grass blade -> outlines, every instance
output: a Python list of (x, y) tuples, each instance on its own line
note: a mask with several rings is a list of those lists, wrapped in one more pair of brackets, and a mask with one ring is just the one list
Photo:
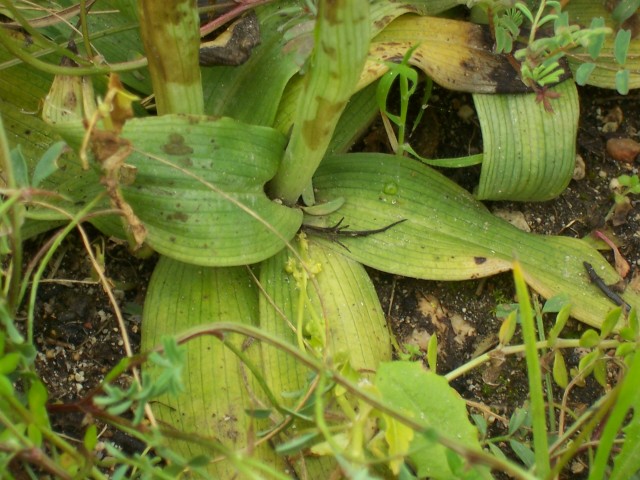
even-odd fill
[(531, 402), (532, 421), (536, 475), (544, 479), (550, 471), (550, 463), (548, 443), (544, 394), (543, 393), (541, 368), (536, 345), (537, 340), (533, 312), (527, 287), (524, 278), (522, 268), (519, 262), (515, 261), (513, 267), (514, 278), (519, 304), (522, 332), (525, 345), (525, 353)]

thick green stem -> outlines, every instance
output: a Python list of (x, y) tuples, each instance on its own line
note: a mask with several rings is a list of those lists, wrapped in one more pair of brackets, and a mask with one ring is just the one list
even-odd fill
[(308, 62), (308, 70), (305, 74), (303, 90), (299, 97), (290, 141), (279, 169), (269, 186), (271, 196), (284, 200), (286, 204), (294, 204), (307, 186), (326, 152), (338, 121), (349, 99), (354, 93), (368, 51), (370, 31), (369, 4), (368, 0), (320, 0), (316, 22), (314, 50)]
[(203, 114), (204, 104), (199, 63), (199, 20), (195, 0), (171, 0), (160, 2), (156, 0), (138, 0), (138, 7), (141, 32), (156, 100), (157, 114), (178, 113)]

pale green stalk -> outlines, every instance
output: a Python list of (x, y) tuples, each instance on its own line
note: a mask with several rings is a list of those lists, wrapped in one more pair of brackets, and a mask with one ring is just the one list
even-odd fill
[[(23, 221), (24, 210), (24, 206), (18, 203), (14, 203), (9, 209), (7, 213), (7, 217), (11, 231), (9, 238), (12, 256), (10, 266), (10, 273), (7, 298), (9, 312), (12, 317), (14, 316), (21, 300), (20, 293), (22, 282), (22, 271), (23, 255), (21, 229)], [(0, 163), (7, 186), (11, 189), (15, 189), (18, 187), (14, 178), (8, 141), (1, 118), (0, 119)], [(12, 200), (4, 200), (6, 202)]]
[(157, 111), (159, 115), (174, 113), (203, 114), (204, 105), (199, 58), (200, 37), (199, 32), (199, 19), (195, 1), (189, 0), (170, 0), (161, 2), (156, 0), (138, 0), (138, 8), (141, 33), (155, 96)]
[(550, 470), (549, 445), (548, 447), (545, 403), (542, 385), (541, 368), (536, 345), (536, 334), (530, 298), (521, 267), (518, 261), (514, 261), (513, 271), (515, 283), (519, 304), (522, 333), (525, 345), (525, 355), (530, 393), (533, 436), (533, 446), (535, 458), (535, 473), (540, 478), (546, 478)]
[[(443, 376), (450, 382), (466, 374), (485, 363), (491, 361), (495, 354), (506, 355), (520, 354), (526, 350), (526, 345), (512, 345), (514, 346), (498, 347), (473, 359)], [(547, 340), (536, 342), (535, 347), (538, 350), (549, 348), (559, 349), (580, 348), (580, 339), (558, 339), (552, 344)], [(599, 343), (598, 347), (604, 350), (614, 349), (619, 346), (621, 342), (616, 340), (606, 340)]]

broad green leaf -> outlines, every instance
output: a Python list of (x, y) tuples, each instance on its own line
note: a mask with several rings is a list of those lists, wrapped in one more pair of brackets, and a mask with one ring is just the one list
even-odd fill
[[(432, 372), (425, 371), (419, 363), (398, 361), (380, 364), (375, 379), (375, 385), (386, 403), (398, 410), (411, 415), (426, 427), (469, 448), (480, 450), (477, 428), (468, 420), (465, 402), (444, 378)], [(450, 470), (446, 456), (446, 448), (430, 440), (424, 435), (416, 434), (411, 443), (411, 452), (409, 457), (416, 468), (419, 478), (427, 477), (437, 479), (456, 478)]]
[[(40, 114), (42, 101), (48, 94), (54, 76), (19, 63), (14, 66), (0, 70), (0, 105), (5, 131), (11, 145), (20, 147), (32, 179), (40, 181), (40, 188), (56, 190), (56, 186), (69, 179), (84, 191), (89, 190), (88, 196), (75, 198), (87, 201), (95, 196), (99, 178), (92, 172), (82, 172), (75, 154), (67, 153), (59, 160), (60, 166), (64, 168), (64, 172), (57, 172), (45, 180), (41, 178), (49, 169), (45, 167), (47, 160), (39, 168), (38, 166), (52, 145), (61, 139), (53, 127), (42, 120)], [(27, 210), (27, 220), (24, 225), (22, 234), (25, 239), (48, 230), (69, 218), (65, 214), (41, 208)], [(78, 210), (79, 206), (68, 202), (62, 207), (71, 214)], [(13, 58), (4, 49), (0, 48), (0, 62)], [(66, 189), (57, 191), (64, 195), (69, 191)], [(43, 201), (50, 202), (53, 198), (47, 197)]]
[[(163, 396), (151, 406), (158, 419), (186, 433), (196, 434), (233, 450), (249, 447), (252, 455), (277, 465), (276, 456), (267, 444), (251, 445), (255, 440), (255, 424), (245, 410), (253, 405), (248, 388), (252, 385), (250, 373), (243, 377), (241, 361), (215, 336), (202, 336), (187, 342), (187, 356), (183, 376), (185, 392), (177, 396)], [(211, 268), (189, 265), (162, 256), (151, 278), (143, 313), (142, 350), (148, 350), (160, 344), (164, 336), (177, 335), (197, 326), (222, 321), (256, 325), (258, 321), (258, 292), (245, 267)], [(204, 454), (215, 456), (221, 452), (207, 449), (194, 443), (173, 442), (172, 447), (182, 454), (189, 457)], [(233, 472), (238, 473), (237, 465), (226, 461), (210, 465), (210, 472), (220, 478), (231, 478)], [(240, 349), (244, 338), (229, 334), (225, 339)], [(254, 362), (258, 359), (249, 354)], [(242, 379), (249, 377), (248, 384)]]
[[(391, 344), (385, 318), (371, 280), (363, 266), (338, 252), (329, 249), (312, 239), (294, 242), (296, 250), (309, 270), (313, 272), (313, 278), (301, 279), (305, 271), (296, 258), (287, 249), (261, 263), (260, 279), (265, 292), (260, 298), (260, 327), (298, 346), (301, 341), (313, 343), (321, 339), (313, 338), (316, 332), (327, 332), (325, 353), (333, 358), (346, 355), (355, 370), (374, 371), (379, 362), (391, 360)], [(294, 359), (269, 346), (263, 346), (262, 351), (265, 374), (274, 382), (276, 395), (294, 392), (305, 387), (309, 372), (304, 370)]]
[[(327, 332), (325, 355), (335, 359), (347, 359), (352, 369), (363, 371), (374, 371), (379, 363), (391, 360), (391, 342), (384, 315), (371, 280), (362, 265), (309, 239), (291, 242), (309, 270), (314, 272), (313, 278), (304, 279), (304, 270), (290, 251), (284, 250), (260, 264), (260, 280), (263, 290), (260, 300), (260, 326), (262, 330), (297, 346), (302, 342), (316, 343), (319, 332)], [(262, 364), (265, 377), (277, 400), (284, 407), (290, 409), (299, 404), (309, 387), (309, 383), (314, 377), (313, 372), (305, 368), (293, 357), (269, 345), (261, 344)], [(304, 469), (315, 472), (310, 478), (326, 478), (335, 467), (335, 461), (331, 458), (307, 458), (299, 457), (293, 467), (300, 473)]]
[(477, 195), (479, 199), (539, 201), (551, 199), (560, 194), (570, 182), (575, 166), (575, 147), (579, 114), (579, 107), (577, 89), (572, 81), (567, 81), (549, 89), (561, 95), (558, 99), (550, 100), (555, 113), (549, 114), (538, 101), (535, 94), (515, 95), (473, 95), (482, 130), (484, 157)]
[[(350, 250), (327, 238), (323, 239), (331, 248), (373, 268), (401, 275), (434, 280), (458, 280), (482, 277), (509, 270), (515, 256), (521, 261), (527, 283), (546, 298), (566, 292), (570, 300), (574, 317), (594, 326), (600, 326), (609, 311), (615, 307), (589, 279), (583, 265), (584, 260), (590, 262), (606, 283), (611, 284), (620, 280), (616, 272), (597, 251), (581, 240), (554, 236), (544, 236), (526, 233), (495, 217), (466, 191), (431, 168), (413, 160), (387, 155), (362, 153), (327, 157), (314, 177), (317, 202), (325, 202), (340, 197), (345, 198), (344, 206), (326, 217), (307, 217), (307, 223), (329, 228), (342, 219), (348, 230), (359, 231), (382, 228), (400, 220), (405, 220), (384, 232), (354, 238), (347, 235), (338, 235), (337, 239)], [(632, 306), (640, 306), (640, 295), (627, 290), (622, 296)]]
[[(132, 144), (133, 150), (124, 162), (137, 168), (133, 184), (120, 186), (124, 197), (147, 230), (147, 243), (160, 253), (185, 262), (213, 266), (227, 266), (254, 263), (277, 253), (295, 233), (300, 225), (301, 213), (270, 201), (264, 193), (264, 184), (274, 175), (284, 147), (285, 138), (273, 129), (249, 125), (227, 118), (218, 119), (200, 116), (166, 115), (134, 119), (126, 123), (121, 136)], [(97, 194), (103, 187), (94, 181), (92, 185), (79, 184), (70, 178), (61, 188), (76, 200)], [(77, 146), (83, 134), (83, 129), (70, 127), (64, 133), (68, 141)]]

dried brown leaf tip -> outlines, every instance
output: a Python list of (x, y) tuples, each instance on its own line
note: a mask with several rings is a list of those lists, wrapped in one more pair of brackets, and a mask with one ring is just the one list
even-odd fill
[(107, 95), (99, 107), (101, 111), (104, 129), (113, 131), (119, 133), (122, 129), (126, 121), (134, 116), (132, 105), (134, 101), (138, 101), (139, 98), (125, 89), (120, 80), (118, 75), (112, 74), (109, 79), (109, 83)]

